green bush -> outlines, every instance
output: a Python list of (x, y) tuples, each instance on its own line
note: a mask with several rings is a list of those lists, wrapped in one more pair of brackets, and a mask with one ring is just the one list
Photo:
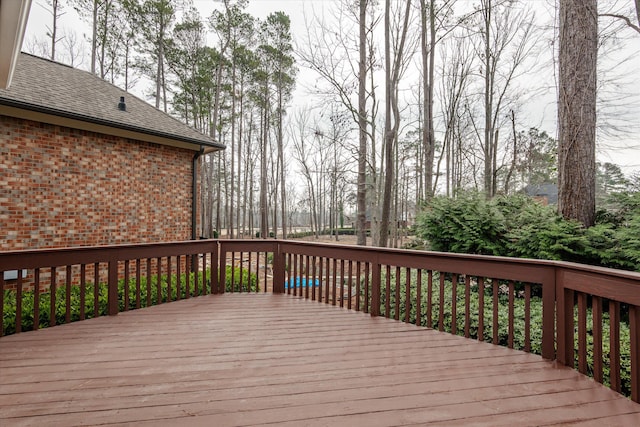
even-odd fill
[[(554, 260), (579, 261), (584, 259), (585, 249), (589, 244), (579, 223), (561, 218), (552, 207), (542, 205), (534, 200), (521, 196), (523, 202), (516, 208), (510, 204), (511, 209), (504, 211), (505, 217), (510, 219), (506, 225), (508, 241), (507, 249), (504, 255), (527, 258)], [(506, 198), (500, 198), (495, 201), (499, 203)]]
[(238, 267), (234, 267), (227, 265), (225, 275), (225, 291), (230, 292), (230, 291), (237, 292), (241, 290), (243, 292), (259, 292), (260, 290), (257, 273), (252, 273), (249, 277), (249, 271), (246, 269)]
[[(160, 275), (160, 293), (158, 293), (157, 275), (152, 275), (148, 282), (146, 275), (140, 278), (140, 299), (137, 298), (137, 284), (135, 278), (130, 279), (126, 287), (123, 279), (118, 281), (118, 291), (119, 311), (125, 311), (125, 291), (128, 291), (129, 299), (128, 309), (141, 308), (169, 301), (169, 290), (168, 279), (170, 279), (171, 301), (177, 300), (178, 296), (177, 275)], [(239, 291), (242, 282), (242, 292), (260, 292), (257, 274), (253, 273), (249, 276), (248, 270), (235, 267), (227, 266), (225, 280), (225, 291)], [(16, 332), (16, 318), (17, 296), (15, 291), (4, 290), (3, 327), (5, 336)], [(203, 294), (203, 277), (202, 272), (197, 272), (197, 290), (194, 284), (195, 272), (180, 274), (180, 299), (187, 298), (187, 289), (190, 297)], [(22, 303), (22, 331), (33, 330), (35, 310), (35, 294), (33, 290), (23, 292)], [(39, 328), (44, 328), (51, 325), (50, 313), (51, 303), (51, 295), (49, 291), (39, 294)], [(67, 307), (66, 298), (66, 286), (57, 288), (55, 295), (55, 324), (65, 324)], [(70, 321), (81, 320), (81, 305), (80, 285), (72, 285), (70, 293)], [(86, 320), (95, 316), (94, 301), (95, 285), (88, 282), (85, 286), (85, 294), (84, 311)], [(108, 287), (106, 283), (100, 283), (97, 287), (98, 296), (97, 315), (102, 316), (108, 314)], [(206, 270), (204, 280), (207, 294), (211, 292), (211, 271)]]
[(428, 241), (430, 249), (438, 251), (491, 255), (504, 255), (507, 244), (505, 220), (501, 211), (481, 194), (476, 192), (461, 193), (456, 199), (441, 196), (433, 198), (424, 210), (416, 219), (416, 235)]
[[(426, 243), (423, 247), (439, 251), (567, 261), (640, 271), (640, 193), (629, 194), (623, 193), (611, 195), (606, 205), (607, 209), (598, 213), (598, 224), (585, 230), (578, 222), (564, 219), (557, 214), (555, 207), (543, 205), (525, 195), (499, 196), (488, 202), (480, 192), (461, 193), (457, 198), (435, 197), (418, 215), (416, 221), (416, 236)], [(413, 242), (413, 247), (421, 247), (419, 242)]]

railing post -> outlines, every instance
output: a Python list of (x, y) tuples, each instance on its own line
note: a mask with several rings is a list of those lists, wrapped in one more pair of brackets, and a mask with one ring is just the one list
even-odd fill
[(213, 248), (211, 252), (211, 292), (215, 294), (220, 293), (219, 261), (220, 254), (219, 247), (219, 242), (216, 240), (213, 245)]
[(640, 307), (632, 305), (629, 308), (630, 339), (631, 377), (631, 397), (633, 401), (640, 403)]
[(118, 262), (115, 258), (108, 261), (108, 315), (113, 316), (117, 315), (119, 311), (118, 290)]
[(370, 313), (372, 317), (376, 317), (380, 315), (381, 284), (381, 265), (377, 260), (372, 263), (372, 279), (371, 302)]
[(280, 242), (275, 242), (274, 255), (274, 267), (273, 277), (272, 290), (274, 294), (284, 294), (285, 272), (286, 263), (285, 259), (285, 255), (282, 251)]

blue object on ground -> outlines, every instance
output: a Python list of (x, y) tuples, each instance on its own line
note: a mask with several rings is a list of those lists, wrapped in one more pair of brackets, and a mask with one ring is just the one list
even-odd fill
[(292, 278), (285, 282), (285, 289), (294, 288), (306, 288), (307, 286), (311, 287), (315, 287), (320, 286), (320, 281), (317, 279), (309, 279), (302, 277), (295, 277), (297, 278)]

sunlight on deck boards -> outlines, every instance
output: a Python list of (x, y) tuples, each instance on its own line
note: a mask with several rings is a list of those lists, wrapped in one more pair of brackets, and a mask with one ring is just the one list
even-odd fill
[(575, 371), (533, 355), (422, 328), (285, 295), (257, 294), (227, 294), (200, 297), (57, 327), (0, 338), (0, 422), (1, 426), (40, 425), (54, 426), (110, 424), (236, 426), (272, 424), (294, 426), (355, 425), (378, 426), (401, 425), (547, 425), (587, 421), (587, 425), (640, 425), (640, 406)]

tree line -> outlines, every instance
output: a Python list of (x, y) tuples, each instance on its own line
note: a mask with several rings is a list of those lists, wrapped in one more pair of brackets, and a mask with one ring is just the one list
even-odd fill
[[(51, 14), (47, 43), (32, 43), (31, 49), (53, 59), (62, 55), (73, 65), (81, 60), (78, 40), (59, 28), (59, 18), (72, 7), (90, 27), (90, 71), (130, 91), (144, 82), (153, 82), (145, 94), (160, 108), (225, 144), (228, 150), (201, 158), (201, 236), (212, 237), (224, 231), (228, 236), (289, 236), (297, 225), (316, 233), (354, 226), (359, 244), (366, 244), (369, 230), (373, 244), (399, 246), (405, 227), (437, 193), (453, 198), (464, 190), (478, 189), (488, 198), (516, 193), (533, 184), (551, 183), (559, 185), (559, 212), (588, 226), (595, 222), (596, 176), (595, 150), (597, 114), (598, 54), (625, 49), (624, 37), (637, 37), (638, 5), (624, 0), (597, 5), (595, 1), (562, 0), (548, 10), (560, 18), (551, 24), (536, 15), (540, 3), (523, 0), (481, 0), (474, 5), (456, 0), (426, 1), (335, 0), (322, 10), (308, 9), (303, 32), (294, 40), (289, 15), (276, 11), (259, 20), (247, 12), (248, 0), (221, 0), (211, 15), (204, 18), (189, 0), (46, 0)], [(528, 119), (528, 108), (546, 92), (557, 92), (559, 138), (550, 135)], [(307, 101), (292, 104), (294, 94), (306, 96)], [(295, 83), (303, 70), (306, 78)]]

